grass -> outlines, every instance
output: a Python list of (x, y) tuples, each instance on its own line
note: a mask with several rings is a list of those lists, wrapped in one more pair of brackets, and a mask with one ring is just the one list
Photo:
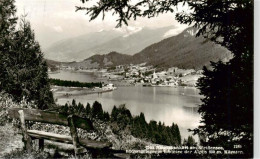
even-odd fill
[(0, 146), (0, 158), (6, 155), (7, 154), (11, 154), (15, 151), (20, 151), (23, 147), (22, 136), (17, 133), (17, 129), (16, 129), (9, 123), (5, 124), (7, 125), (1, 126), (0, 127), (0, 141), (1, 139)]

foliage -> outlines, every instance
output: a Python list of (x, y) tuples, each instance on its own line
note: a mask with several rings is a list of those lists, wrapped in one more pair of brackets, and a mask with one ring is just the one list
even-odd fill
[(21, 159), (42, 159), (53, 158), (49, 153), (42, 151), (36, 151), (29, 153), (23, 150), (15, 150), (17, 151), (13, 151), (10, 153), (5, 155), (3, 158), (8, 159), (18, 158)]
[(89, 102), (85, 107), (80, 103), (77, 104), (75, 100), (73, 100), (71, 105), (66, 104), (60, 107), (59, 112), (65, 114), (74, 114), (85, 118), (89, 118), (94, 121), (97, 119), (105, 122), (109, 122), (112, 127), (113, 133), (118, 134), (124, 131), (128, 131), (134, 136), (138, 138), (148, 139), (148, 140), (158, 144), (169, 145), (181, 145), (181, 137), (178, 125), (173, 123), (172, 126), (166, 126), (160, 122), (158, 123), (155, 121), (150, 121), (148, 125), (145, 119), (145, 115), (142, 113), (136, 116), (132, 116), (131, 111), (124, 106), (126, 105), (121, 105), (118, 107), (114, 106), (112, 110), (111, 115), (107, 112), (103, 111), (102, 106), (99, 102), (95, 101), (91, 108)]
[(23, 108), (36, 108), (36, 105), (32, 104), (34, 103), (29, 103), (24, 100), (22, 100), (22, 101), (18, 103), (13, 101), (9, 94), (1, 92), (0, 93), (0, 126), (2, 126), (8, 123), (9, 122), (13, 121), (12, 120), (8, 115), (8, 109), (16, 107)]
[(59, 79), (50, 79), (50, 84), (59, 86), (74, 87), (87, 87), (89, 88), (98, 87), (102, 88), (102, 83), (100, 82), (92, 83), (94, 82), (88, 83), (87, 83), (76, 81), (61, 80)]
[(187, 136), (189, 137), (186, 139), (184, 139), (183, 144), (185, 146), (195, 146), (198, 144), (194, 141), (196, 140), (191, 136)]
[(14, 29), (17, 23), (17, 18), (14, 17), (16, 11), (13, 0), (3, 0), (0, 2), (1, 8), (0, 12), (1, 18), (1, 25), (0, 32), (1, 36), (0, 41), (0, 91), (4, 91), (12, 96), (14, 101), (19, 102), (23, 100), (35, 102), (39, 109), (45, 109), (51, 106), (54, 102), (52, 93), (50, 89), (47, 71), (47, 66), (43, 58), (43, 54), (40, 49), (39, 43), (35, 39), (34, 33), (31, 29), (29, 22), (27, 22), (23, 16), (21, 20), (18, 29)]
[(111, 122), (117, 123), (115, 124), (118, 126), (113, 128), (114, 132), (116, 132), (116, 133), (121, 131), (127, 128), (128, 129), (130, 128), (132, 121), (132, 115), (130, 111), (124, 106), (126, 105), (121, 105), (117, 108), (118, 107), (114, 106), (111, 113)]
[[(3, 49), (4, 50), (8, 51), (9, 50), (8, 45), (9, 43), (9, 46), (11, 41), (8, 40), (12, 39), (13, 34), (15, 30), (15, 28), (17, 21), (17, 17), (15, 16), (16, 10), (15, 6), (14, 4), (15, 0), (2, 0), (0, 1), (1, 15), (0, 13), (1, 18), (0, 25), (0, 32), (1, 36), (0, 37), (1, 43), (0, 48), (1, 46), (1, 54)], [(5, 45), (2, 44), (7, 44)]]
[(72, 114), (83, 117), (89, 117), (90, 113), (91, 110), (87, 110), (90, 109), (91, 109), (89, 104), (88, 102), (89, 108), (87, 105), (86, 109), (83, 105), (83, 104), (80, 103), (76, 104), (76, 100), (75, 102), (74, 98), (71, 105), (66, 103), (65, 105), (64, 105), (59, 108), (58, 109), (59, 112), (63, 114), (68, 114), (66, 115)]
[[(248, 154), (248, 157), (252, 156), (253, 140), (253, 1), (249, 0), (241, 1), (231, 1), (227, 0), (223, 1), (217, 1), (194, 2), (188, 3), (194, 11), (192, 14), (178, 14), (177, 18), (180, 22), (188, 24), (195, 23), (194, 27), (200, 27), (199, 31), (197, 35), (202, 35), (219, 44), (225, 47), (233, 53), (234, 58), (225, 64), (220, 62), (216, 63), (212, 63), (213, 70), (204, 69), (203, 77), (198, 82), (198, 87), (204, 97), (202, 100), (203, 103), (198, 111), (202, 114), (202, 122), (204, 125), (195, 130), (195, 133), (205, 133), (209, 140), (208, 144), (215, 145), (219, 145), (230, 148), (235, 144), (241, 144), (245, 153)], [(241, 18), (242, 15), (247, 17)]]
[(144, 76), (148, 76), (153, 74), (153, 71), (147, 71), (143, 73)]
[(103, 116), (104, 112), (103, 111), (102, 106), (99, 102), (95, 101), (93, 104), (92, 109), (92, 117), (95, 118), (103, 120)]
[(89, 103), (87, 103), (86, 108), (86, 114), (87, 116), (91, 116), (91, 108)]
[[(205, 125), (200, 127), (194, 131), (198, 133), (204, 132), (207, 136), (210, 142), (207, 144), (216, 145), (220, 145), (224, 147), (229, 148), (236, 144), (241, 144), (246, 152), (250, 154), (252, 149), (253, 139), (253, 99), (252, 101), (253, 94), (252, 90), (253, 84), (244, 84), (245, 82), (249, 82), (250, 74), (249, 70), (244, 72), (241, 68), (248, 68), (247, 66), (239, 65), (242, 67), (237, 67), (237, 65), (232, 65), (231, 63), (225, 64), (220, 62), (213, 65), (213, 71), (204, 68), (204, 73), (205, 77), (199, 79), (198, 83), (198, 87), (201, 91), (201, 95), (205, 95), (205, 99), (202, 99), (203, 103), (198, 111), (203, 114), (202, 121)], [(240, 72), (244, 73), (242, 76)]]
[[(128, 24), (127, 20), (128, 22), (132, 17), (135, 21), (137, 17), (147, 16), (146, 17), (150, 18), (155, 16), (159, 13), (164, 13), (169, 11), (172, 12), (173, 10), (172, 6), (178, 5), (177, 4), (179, 0), (167, 0), (163, 1), (153, 0), (144, 0), (133, 2), (131, 0), (127, 0), (123, 1), (117, 0), (104, 1), (100, 0), (96, 4), (89, 7), (76, 7), (76, 10), (86, 10), (87, 14), (89, 14), (91, 19), (89, 20), (93, 20), (96, 19), (101, 13), (103, 17), (103, 20), (105, 16), (105, 12), (107, 12), (111, 11), (113, 15), (119, 15), (118, 20), (117, 18), (118, 23), (117, 27), (119, 27), (123, 24), (121, 23)], [(89, 1), (91, 0), (80, 0), (84, 3)]]
[(103, 111), (102, 106), (99, 102), (95, 101), (91, 107), (89, 103), (85, 106), (81, 103), (79, 101), (78, 105), (74, 99), (73, 99), (71, 104), (67, 104), (67, 103), (59, 108), (58, 109), (59, 112), (65, 114), (70, 115), (68, 114), (72, 114), (85, 118), (95, 119), (104, 120), (109, 120), (110, 118), (108, 112)]
[(0, 3), (0, 9), (1, 7), (0, 14), (0, 60), (0, 90), (2, 93), (3, 89), (4, 81), (8, 73), (6, 69), (9, 65), (7, 64), (10, 63), (9, 56), (12, 52), (12, 39), (13, 39), (15, 35), (14, 36), (15, 31), (15, 27), (17, 23), (17, 17), (15, 17), (16, 9), (14, 3), (16, 1), (12, 0), (1, 0)]
[[(195, 26), (201, 27), (197, 35), (203, 35), (215, 42), (220, 44), (230, 50), (233, 54), (234, 58), (226, 63), (219, 62), (211, 64), (212, 70), (204, 68), (203, 77), (198, 82), (198, 87), (204, 97), (202, 100), (203, 104), (200, 106), (199, 111), (202, 115), (202, 123), (205, 124), (194, 131), (196, 134), (205, 133), (209, 140), (208, 144), (213, 145), (219, 145), (225, 148), (232, 148), (233, 144), (238, 144), (242, 145), (244, 152), (250, 157), (252, 157), (253, 147), (253, 1), (249, 0), (243, 1), (212, 1), (196, 4), (198, 3), (193, 3), (194, 14), (190, 15), (185, 14), (181, 14), (176, 18), (185, 23), (195, 22)], [(245, 18), (241, 18), (242, 14), (246, 16)]]
[(122, 105), (118, 107), (118, 108), (114, 106), (112, 111), (111, 114), (111, 122), (116, 122), (118, 125), (118, 131), (130, 128), (131, 134), (136, 137), (143, 138), (147, 139), (153, 142), (158, 144), (171, 145), (180, 145), (181, 143), (181, 138), (179, 129), (177, 125), (178, 124), (172, 124), (172, 127), (166, 126), (160, 122), (159, 123), (158, 125), (156, 121), (150, 121), (149, 125), (145, 119), (145, 115), (141, 112), (140, 115), (134, 116), (132, 116), (130, 111), (124, 106), (126, 105)]

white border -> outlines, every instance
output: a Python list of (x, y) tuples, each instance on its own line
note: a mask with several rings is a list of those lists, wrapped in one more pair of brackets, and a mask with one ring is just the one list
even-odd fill
[(260, 49), (260, 42), (259, 44), (260, 38), (260, 29), (259, 31), (260, 25), (260, 0), (255, 0), (254, 3), (254, 47), (254, 158), (260, 158), (260, 146), (259, 148), (260, 140), (260, 124), (259, 126), (260, 120), (260, 111), (259, 107), (260, 101), (260, 71), (259, 73), (260, 67), (260, 53), (259, 55)]

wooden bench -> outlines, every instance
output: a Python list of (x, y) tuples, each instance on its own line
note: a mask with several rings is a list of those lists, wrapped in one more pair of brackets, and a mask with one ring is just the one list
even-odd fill
[[(92, 123), (89, 119), (83, 118), (73, 115), (68, 116), (54, 112), (45, 111), (34, 109), (13, 108), (8, 110), (8, 115), (12, 118), (20, 119), (21, 123), (22, 133), (23, 137), (23, 141), (25, 145), (25, 149), (30, 152), (32, 149), (32, 140), (39, 139), (39, 149), (43, 151), (44, 145), (44, 139), (64, 143), (73, 144), (75, 155), (76, 156), (83, 152), (87, 149), (97, 149), (99, 150), (104, 149), (108, 149), (113, 145), (110, 143), (91, 140), (79, 138), (77, 132), (77, 127), (86, 130), (94, 130)], [(70, 136), (62, 135), (57, 134), (48, 132), (36, 130), (27, 130), (25, 123), (27, 121), (31, 121), (43, 123), (54, 124), (66, 126), (70, 128)]]

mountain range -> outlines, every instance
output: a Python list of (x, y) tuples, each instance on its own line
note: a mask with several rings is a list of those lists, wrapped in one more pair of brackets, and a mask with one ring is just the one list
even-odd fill
[(140, 51), (146, 47), (154, 43), (162, 40), (172, 35), (172, 33), (178, 33), (181, 31), (177, 27), (173, 26), (167, 26), (169, 27), (157, 28), (153, 29), (145, 27), (140, 27), (128, 29), (127, 31), (118, 30), (116, 29), (107, 31), (105, 30), (80, 36), (59, 41), (50, 46), (45, 52), (45, 58), (53, 60), (66, 62), (71, 61), (82, 61), (82, 60), (97, 54), (106, 54), (113, 51), (118, 52), (129, 55), (132, 55)]
[(196, 37), (195, 35), (197, 30), (193, 28), (188, 28), (179, 34), (165, 39), (151, 45), (145, 48), (139, 52), (133, 55), (128, 55), (120, 53), (114, 51), (107, 54), (99, 55), (94, 55), (84, 60), (77, 62), (63, 63), (71, 67), (96, 68), (109, 66), (113, 66), (132, 63), (133, 64), (145, 63), (148, 65), (152, 65), (158, 67), (165, 67), (163, 68), (176, 67), (186, 69), (200, 69), (204, 66), (209, 66), (211, 60), (215, 62), (220, 60), (225, 62), (232, 58), (231, 54), (228, 50), (221, 46), (214, 43), (209, 40), (202, 37)]

